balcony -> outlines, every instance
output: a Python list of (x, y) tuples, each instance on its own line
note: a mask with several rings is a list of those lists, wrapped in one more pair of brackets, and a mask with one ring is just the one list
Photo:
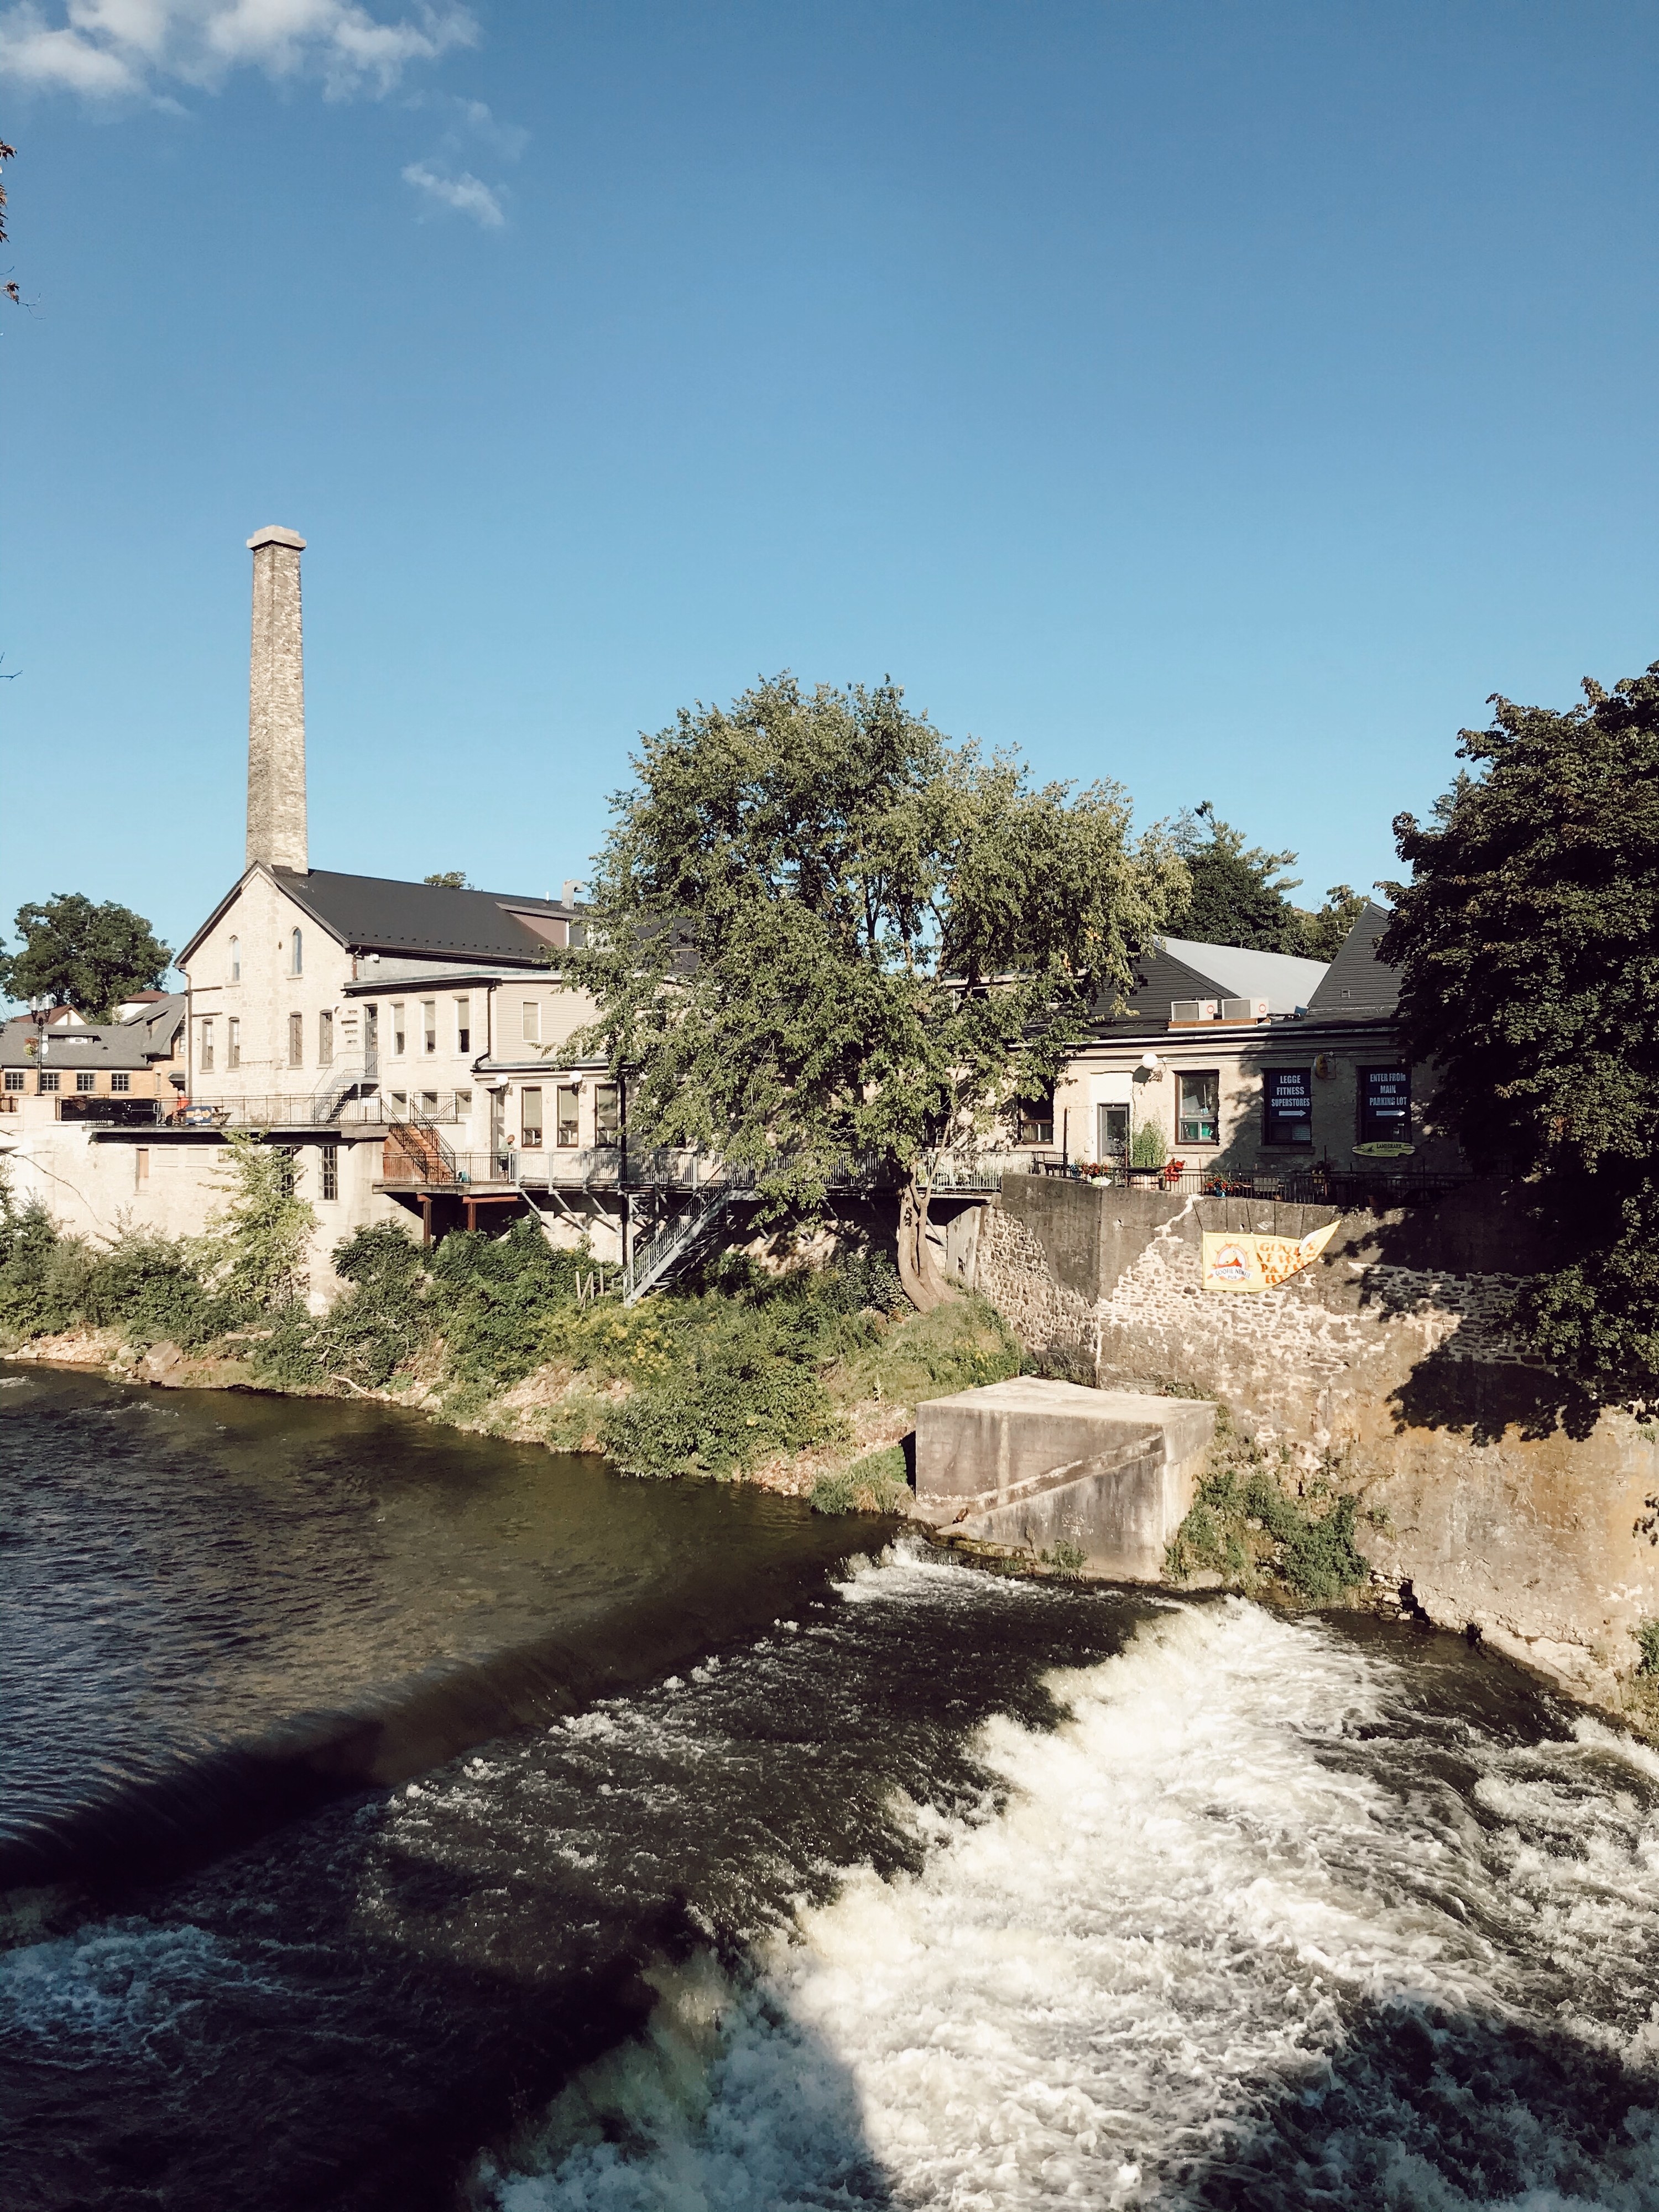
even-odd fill
[[(394, 1108), (389, 1099), (371, 1085), (364, 1097), (361, 1082), (346, 1085), (343, 1094), (332, 1085), (310, 1093), (252, 1093), (238, 1096), (202, 1095), (178, 1105), (167, 1118), (175, 1126), (267, 1130), (379, 1127), (408, 1118), (408, 1108)], [(422, 1121), (449, 1127), (459, 1124), (471, 1109), (458, 1103), (459, 1093), (413, 1094)]]

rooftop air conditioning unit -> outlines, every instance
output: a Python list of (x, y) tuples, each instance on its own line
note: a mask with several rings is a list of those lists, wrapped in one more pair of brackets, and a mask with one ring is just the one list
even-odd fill
[(1229, 1022), (1256, 1022), (1268, 1019), (1268, 1002), (1266, 999), (1231, 998), (1221, 1001), (1221, 1018)]
[(1212, 1021), (1218, 1018), (1219, 1001), (1208, 1000), (1171, 1002), (1170, 1020), (1172, 1025)]

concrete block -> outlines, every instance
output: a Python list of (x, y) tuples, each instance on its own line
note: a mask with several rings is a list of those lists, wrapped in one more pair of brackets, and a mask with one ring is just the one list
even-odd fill
[(1157, 1581), (1162, 1574), (1164, 1550), (1189, 1509), (1213, 1430), (1212, 1404), (1132, 1392), (1108, 1392), (1035, 1378), (1018, 1378), (923, 1403), (916, 1414), (916, 1510), (930, 1522), (988, 1540), (1047, 1550), (1061, 1540), (1080, 1547), (1091, 1569), (1121, 1579)]

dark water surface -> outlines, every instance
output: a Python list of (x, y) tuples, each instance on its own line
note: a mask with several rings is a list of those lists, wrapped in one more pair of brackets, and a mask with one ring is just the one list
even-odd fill
[(1449, 1638), (1370, 1621), (1297, 1623), (1238, 1602), (1005, 1583), (907, 1547), (849, 1564), (850, 1528), (742, 1492), (623, 1484), (599, 1469), (336, 1405), (156, 1395), (38, 1374), (1, 1395), (7, 1604), (0, 1801), (21, 1867), (60, 1917), (0, 1960), (0, 2201), (9, 2212), (475, 2207), (475, 2212), (761, 2212), (761, 2207), (1421, 2207), (1421, 2212), (1659, 2212), (1659, 1759)]

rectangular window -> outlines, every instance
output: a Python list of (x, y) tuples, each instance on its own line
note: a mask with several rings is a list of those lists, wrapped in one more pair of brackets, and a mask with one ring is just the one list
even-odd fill
[(277, 1148), (278, 1174), (280, 1185), (283, 1196), (293, 1196), (296, 1189), (298, 1165), (296, 1150), (294, 1146), (284, 1146)]
[(459, 996), (454, 1001), (456, 1024), (456, 1042), (458, 1052), (463, 1054), (470, 1054), (471, 1048), (470, 996)]
[(408, 1105), (408, 1096), (404, 1091), (395, 1091), (390, 1093), (391, 1103), (394, 1114), (400, 1118), (406, 1116)]
[(21, 1091), (25, 1089), (26, 1082), (25, 1072), (21, 1069), (9, 1069), (4, 1072), (4, 1090), (9, 1092)]
[(543, 1143), (543, 1090), (538, 1086), (526, 1086), (521, 1090), (521, 1143), (525, 1149), (541, 1149)]
[(59, 1076), (57, 1071), (40, 1070), (38, 1078), (39, 1093), (48, 1095), (57, 1093), (59, 1088)]
[(135, 1148), (134, 1162), (135, 1165), (135, 1188), (142, 1188), (147, 1182), (149, 1175), (150, 1156), (148, 1147)]
[(576, 1086), (560, 1086), (556, 1092), (556, 1144), (562, 1148), (576, 1148), (580, 1142), (580, 1089)]
[(288, 1054), (289, 1065), (292, 1069), (303, 1066), (303, 1014), (295, 1011), (289, 1016), (289, 1042)]
[(1127, 1103), (1102, 1103), (1097, 1109), (1097, 1158), (1103, 1161), (1121, 1160), (1127, 1158), (1129, 1146), (1130, 1109)]
[(325, 1067), (331, 1066), (333, 1056), (334, 1029), (334, 1015), (332, 1010), (323, 1010), (319, 1013), (318, 1066)]
[(1181, 1145), (1213, 1145), (1218, 1141), (1218, 1071), (1201, 1071), (1182, 1073), (1178, 1079), (1179, 1090), (1176, 1142)]
[(1395, 1066), (1384, 1068), (1365, 1068), (1359, 1071), (1359, 1143), (1412, 1144), (1410, 1080), (1409, 1069)]
[(392, 1049), (394, 1056), (401, 1056), (405, 1053), (406, 1042), (405, 1005), (402, 1002), (392, 1002), (391, 1008), (392, 1027)]
[(131, 1092), (131, 1077), (127, 1072), (116, 1071), (112, 1073), (110, 1078), (110, 1089), (112, 1093), (118, 1095)]
[(240, 1062), (240, 1018), (228, 1018), (227, 1053), (227, 1067), (238, 1067)]
[(455, 1106), (458, 1118), (464, 1119), (470, 1116), (472, 1107), (472, 1093), (471, 1090), (461, 1090), (455, 1092)]
[(619, 1144), (621, 1133), (619, 1097), (619, 1086), (613, 1085), (599, 1085), (595, 1087), (595, 1143), (601, 1146)]
[(335, 1200), (338, 1196), (337, 1145), (325, 1144), (320, 1147), (320, 1197), (325, 1200)]
[(1304, 1146), (1311, 1145), (1311, 1069), (1269, 1069), (1264, 1073), (1264, 1115), (1263, 1141), (1269, 1146)]
[(214, 1048), (214, 1024), (211, 1019), (204, 1019), (201, 1024), (198, 1066), (202, 1072), (211, 1072), (215, 1066)]
[(76, 1079), (76, 1090), (78, 1094), (88, 1094), (94, 1091), (96, 1085), (95, 1072), (91, 1071), (78, 1071)]
[(1038, 1148), (1052, 1146), (1054, 1140), (1054, 1103), (1051, 1097), (1045, 1100), (1023, 1101), (1019, 1106), (1018, 1141), (1022, 1146)]
[(437, 1007), (435, 1000), (422, 1001), (423, 1047), (427, 1054), (435, 1054), (437, 1050)]
[(539, 1002), (532, 1001), (522, 1004), (522, 1030), (523, 1041), (527, 1043), (539, 1043), (541, 1040), (541, 1006)]
[(430, 1119), (435, 1119), (438, 1114), (440, 1097), (437, 1091), (422, 1091), (420, 1097), (420, 1109)]

